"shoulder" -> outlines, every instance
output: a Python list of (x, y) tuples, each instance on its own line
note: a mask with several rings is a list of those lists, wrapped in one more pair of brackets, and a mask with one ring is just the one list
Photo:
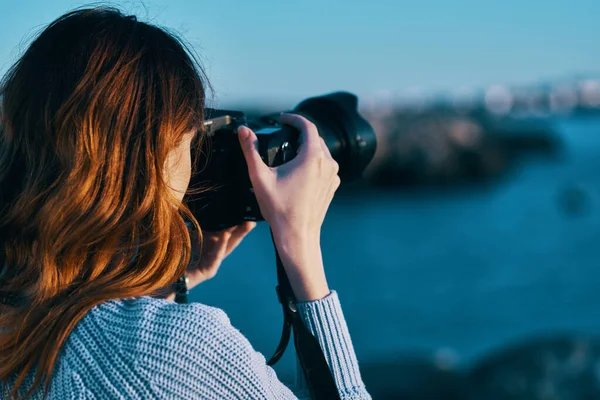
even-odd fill
[(94, 308), (82, 321), (82, 329), (99, 331), (107, 347), (127, 365), (131, 365), (137, 373), (164, 397), (180, 398), (185, 393), (204, 398), (265, 398), (268, 391), (260, 382), (268, 382), (275, 375), (266, 365), (264, 357), (253, 349), (249, 342), (231, 323), (225, 312), (217, 308), (197, 303), (182, 305), (165, 300), (143, 297), (134, 299), (108, 301)]
[(199, 345), (207, 340), (213, 341), (216, 333), (229, 331), (233, 329), (225, 312), (217, 308), (198, 303), (184, 304), (178, 304), (167, 300), (148, 297), (141, 297), (133, 299), (112, 300), (95, 307), (85, 318), (106, 332), (111, 338), (123, 341), (122, 348), (130, 352), (160, 351), (167, 347), (173, 351), (184, 351), (191, 346), (196, 348), (195, 341)]
[(180, 305), (166, 300), (143, 297), (139, 298), (107, 301), (91, 309), (78, 323), (69, 336), (62, 351), (54, 383), (58, 391), (65, 389), (68, 393), (75, 386), (65, 383), (75, 375), (79, 376), (84, 389), (98, 395), (114, 398), (148, 399), (153, 398), (225, 398), (246, 397), (247, 384), (238, 385), (243, 394), (239, 396), (228, 388), (226, 382), (233, 380), (239, 381), (239, 374), (230, 366), (238, 362), (236, 353), (249, 354), (252, 350), (245, 338), (231, 326), (229, 319), (222, 310), (200, 304)]

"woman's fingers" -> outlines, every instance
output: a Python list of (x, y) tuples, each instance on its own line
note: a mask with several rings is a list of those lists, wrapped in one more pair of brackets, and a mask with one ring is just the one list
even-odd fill
[(316, 126), (304, 117), (294, 114), (289, 114), (285, 113), (280, 116), (280, 121), (285, 124), (289, 125), (296, 129), (300, 132), (300, 152), (322, 150), (320, 137)]
[(330, 160), (335, 174), (337, 174), (339, 167), (337, 163), (333, 158), (323, 138), (319, 135), (317, 127), (312, 122), (301, 116), (293, 114), (282, 114), (280, 119), (282, 123), (285, 123), (295, 128), (301, 132), (300, 141), (301, 152), (309, 152), (318, 153), (324, 155), (326, 159)]
[(336, 175), (333, 180), (332, 185), (330, 188), (330, 199), (333, 199), (335, 193), (339, 187), (341, 182), (340, 178)]
[(204, 235), (203, 250), (200, 257), (200, 263), (205, 266), (207, 266), (220, 258), (224, 258), (223, 254), (226, 252), (228, 241), (234, 231), (234, 227), (222, 231), (206, 233)]
[(238, 129), (238, 136), (243, 153), (247, 163), (250, 177), (252, 179), (264, 174), (268, 170), (268, 166), (263, 161), (258, 151), (258, 139), (256, 135), (252, 130), (245, 126), (240, 126)]
[(324, 153), (330, 158), (332, 158), (329, 150), (324, 139), (321, 137), (320, 136), (321, 147)]
[(237, 226), (232, 233), (228, 240), (226, 254), (226, 256), (230, 254), (241, 242), (246, 236), (250, 232), (256, 227), (256, 222), (247, 221)]
[(202, 251), (199, 259), (197, 263), (190, 264), (187, 272), (189, 280), (189, 288), (191, 289), (203, 281), (213, 278), (216, 274), (222, 262), (239, 244), (248, 233), (256, 226), (256, 222), (245, 222), (245, 223), (216, 232), (203, 232), (203, 240)]
[(247, 234), (256, 226), (256, 222), (247, 221), (239, 225), (234, 226), (218, 232), (205, 232), (204, 236), (205, 250), (200, 257), (205, 257), (210, 260), (223, 259), (229, 255), (240, 243)]
[(326, 158), (330, 160), (331, 166), (332, 169), (334, 174), (337, 175), (339, 171), (339, 165), (332, 156), (323, 138), (321, 138), (321, 144), (324, 154), (325, 152)]

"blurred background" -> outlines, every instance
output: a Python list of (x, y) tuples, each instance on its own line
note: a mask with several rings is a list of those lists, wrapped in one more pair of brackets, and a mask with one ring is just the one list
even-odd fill
[[(156, 1), (108, 3), (180, 33), (197, 51), (214, 88), (210, 106), (243, 110), (253, 115), (287, 109), (308, 97), (344, 89), (359, 95), (361, 112), (378, 132), (379, 148), (363, 179), (341, 188), (326, 218), (322, 241), (330, 286), (339, 292), (366, 384), (375, 399), (600, 399), (600, 306), (600, 54), (598, 50), (600, 4), (597, 0), (455, 1), (348, 0), (252, 1)], [(281, 309), (276, 298), (274, 256), (267, 225), (260, 224), (223, 266), (216, 278), (192, 290), (192, 299), (225, 309), (233, 322), (267, 358), (274, 352), (281, 332)], [(0, 1), (0, 75), (6, 71), (42, 27), (66, 11), (87, 4), (65, 0)], [(276, 369), (282, 380), (294, 379), (294, 359), (291, 347)]]

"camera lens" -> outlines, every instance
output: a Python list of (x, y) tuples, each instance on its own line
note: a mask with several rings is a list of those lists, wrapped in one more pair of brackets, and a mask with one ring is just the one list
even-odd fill
[(350, 93), (342, 92), (337, 92), (322, 96), (310, 98), (301, 102), (293, 111), (293, 112), (304, 116), (316, 125), (320, 135), (324, 140), (334, 158), (340, 166), (339, 175), (343, 181), (351, 180), (360, 176), (373, 157), (376, 149), (376, 135), (369, 123), (358, 113), (358, 100), (356, 96)]

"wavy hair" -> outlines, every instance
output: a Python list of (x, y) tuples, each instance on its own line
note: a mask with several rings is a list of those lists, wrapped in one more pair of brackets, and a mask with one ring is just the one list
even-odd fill
[(201, 143), (207, 80), (198, 60), (180, 38), (164, 29), (141, 22), (115, 8), (78, 9), (64, 15), (45, 28), (10, 69), (0, 85), (0, 381), (15, 380), (10, 397), (17, 399), (30, 373), (35, 377), (25, 396), (31, 395), (42, 383), (47, 394), (54, 364), (67, 337), (81, 318), (94, 306), (111, 299), (153, 295), (161, 288), (171, 285), (185, 270), (190, 258), (191, 240), (186, 221), (201, 229), (187, 207), (175, 198), (168, 184), (164, 169), (168, 153), (177, 146), (186, 132), (198, 130), (196, 148)]

